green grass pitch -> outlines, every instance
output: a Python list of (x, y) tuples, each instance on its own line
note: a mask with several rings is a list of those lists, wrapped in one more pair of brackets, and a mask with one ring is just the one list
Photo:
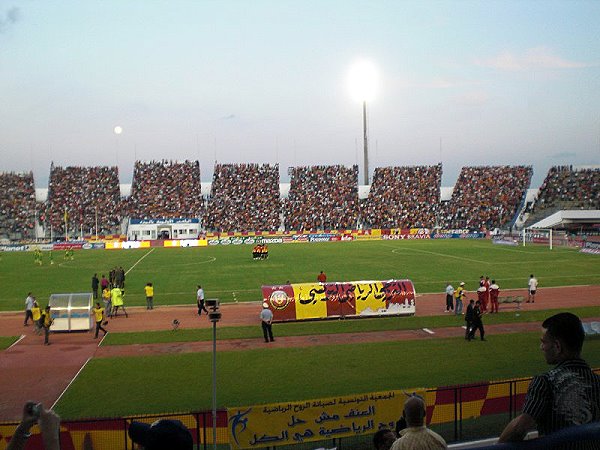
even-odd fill
[(364, 241), (329, 243), (270, 245), (270, 258), (265, 261), (252, 261), (250, 245), (196, 248), (164, 248), (133, 250), (99, 250), (75, 251), (75, 261), (63, 261), (62, 252), (54, 252), (54, 265), (50, 265), (47, 253), (42, 267), (34, 264), (33, 253), (3, 253), (0, 262), (0, 310), (22, 310), (25, 297), (30, 290), (44, 305), (51, 293), (74, 292), (89, 292), (92, 274), (107, 274), (112, 267), (121, 266), (128, 272), (126, 280), (126, 305), (144, 305), (143, 287), (148, 281), (155, 285), (155, 305), (194, 304), (196, 284), (203, 284), (207, 298), (219, 297), (222, 302), (255, 301), (262, 299), (260, 285), (315, 281), (320, 270), (326, 271), (329, 281), (412, 279), (418, 293), (443, 291), (447, 280), (455, 284), (465, 280), (468, 290), (476, 288), (480, 275), (487, 275), (496, 279), (501, 288), (525, 288), (530, 273), (534, 273), (540, 282), (540, 288), (552, 286), (600, 284), (600, 258), (595, 255), (583, 254), (574, 249), (556, 248), (552, 251), (544, 246), (511, 247), (493, 244), (488, 240), (425, 240), (419, 241)]
[[(394, 389), (443, 386), (480, 381), (525, 377), (548, 370), (539, 348), (539, 332), (490, 336), (487, 342), (467, 342), (462, 338), (399, 342), (387, 342), (295, 348), (260, 349), (244, 351), (220, 352), (217, 357), (218, 367), (218, 407), (229, 407), (318, 398)], [(211, 409), (211, 352), (122, 358), (104, 358), (91, 360), (59, 402), (56, 408), (61, 417), (68, 419), (88, 417), (112, 417), (137, 414), (199, 411)], [(589, 339), (584, 345), (583, 357), (594, 367), (600, 366), (600, 339)], [(98, 392), (107, 393), (106, 401), (91, 402)]]

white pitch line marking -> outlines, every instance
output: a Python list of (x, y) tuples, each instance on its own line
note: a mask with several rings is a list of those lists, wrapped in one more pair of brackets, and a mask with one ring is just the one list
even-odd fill
[(436, 334), (433, 331), (427, 328), (423, 328), (422, 330), (429, 334)]
[(60, 400), (65, 393), (76, 379), (80, 373), (85, 367), (87, 363), (93, 358), (89, 357), (78, 371), (76, 374), (66, 387), (59, 396), (50, 409), (54, 409), (56, 405)]
[(27, 336), (25, 335), (21, 335), (19, 339), (16, 341), (10, 346), (9, 346), (7, 350), (15, 346), (16, 345)]
[(125, 275), (129, 274), (130, 271), (134, 268), (146, 257), (153, 252), (156, 248), (152, 248), (149, 252), (145, 254), (137, 260), (131, 268), (125, 272)]

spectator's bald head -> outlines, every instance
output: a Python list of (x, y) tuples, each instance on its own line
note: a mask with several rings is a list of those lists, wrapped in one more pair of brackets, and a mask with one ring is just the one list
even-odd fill
[(420, 426), (424, 425), (424, 421), (426, 413), (426, 409), (424, 400), (420, 396), (414, 395), (408, 398), (405, 402), (404, 407), (404, 416), (408, 426), (411, 427)]

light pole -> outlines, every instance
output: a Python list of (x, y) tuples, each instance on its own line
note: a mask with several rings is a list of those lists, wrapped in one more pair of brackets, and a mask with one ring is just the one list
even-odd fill
[(363, 130), (364, 152), (364, 184), (365, 186), (369, 184), (369, 176), (368, 155), (368, 140), (367, 127), (366, 104), (366, 100), (363, 100)]
[(219, 309), (219, 299), (207, 299), (205, 304), (210, 310), (208, 317), (213, 325), (213, 335), (212, 380), (212, 411), (213, 433), (213, 446), (214, 450), (217, 450), (217, 427), (216, 386), (217, 381), (216, 378), (216, 326), (222, 315)]
[(377, 72), (375, 66), (371, 63), (367, 61), (359, 61), (353, 65), (350, 71), (348, 79), (348, 86), (352, 96), (356, 100), (362, 102), (363, 122), (363, 130), (364, 158), (363, 162), (364, 166), (364, 172), (363, 176), (365, 185), (369, 185), (369, 168), (368, 145), (367, 112), (366, 103), (374, 98), (376, 90), (377, 78)]

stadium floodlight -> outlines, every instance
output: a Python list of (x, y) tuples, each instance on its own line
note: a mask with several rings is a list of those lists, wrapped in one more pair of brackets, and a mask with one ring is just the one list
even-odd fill
[(367, 101), (372, 101), (376, 94), (378, 76), (377, 71), (374, 65), (368, 61), (363, 60), (355, 63), (350, 70), (348, 80), (348, 87), (353, 98), (358, 101), (362, 102), (363, 112), (363, 129), (364, 157), (364, 184), (368, 186), (369, 182), (368, 147), (367, 120), (366, 109), (366, 105)]
[(113, 130), (114, 134), (118, 135), (122, 134), (123, 130), (123, 128), (122, 127), (117, 125), (118, 126), (115, 126)]
[(213, 326), (213, 334), (212, 341), (213, 339), (212, 362), (212, 408), (213, 446), (214, 450), (217, 450), (217, 419), (216, 421), (217, 407), (217, 382), (216, 378), (217, 374), (216, 361), (216, 326), (222, 315), (219, 309), (219, 305), (220, 303), (218, 299), (206, 299), (205, 304), (211, 310), (208, 314), (208, 317)]

